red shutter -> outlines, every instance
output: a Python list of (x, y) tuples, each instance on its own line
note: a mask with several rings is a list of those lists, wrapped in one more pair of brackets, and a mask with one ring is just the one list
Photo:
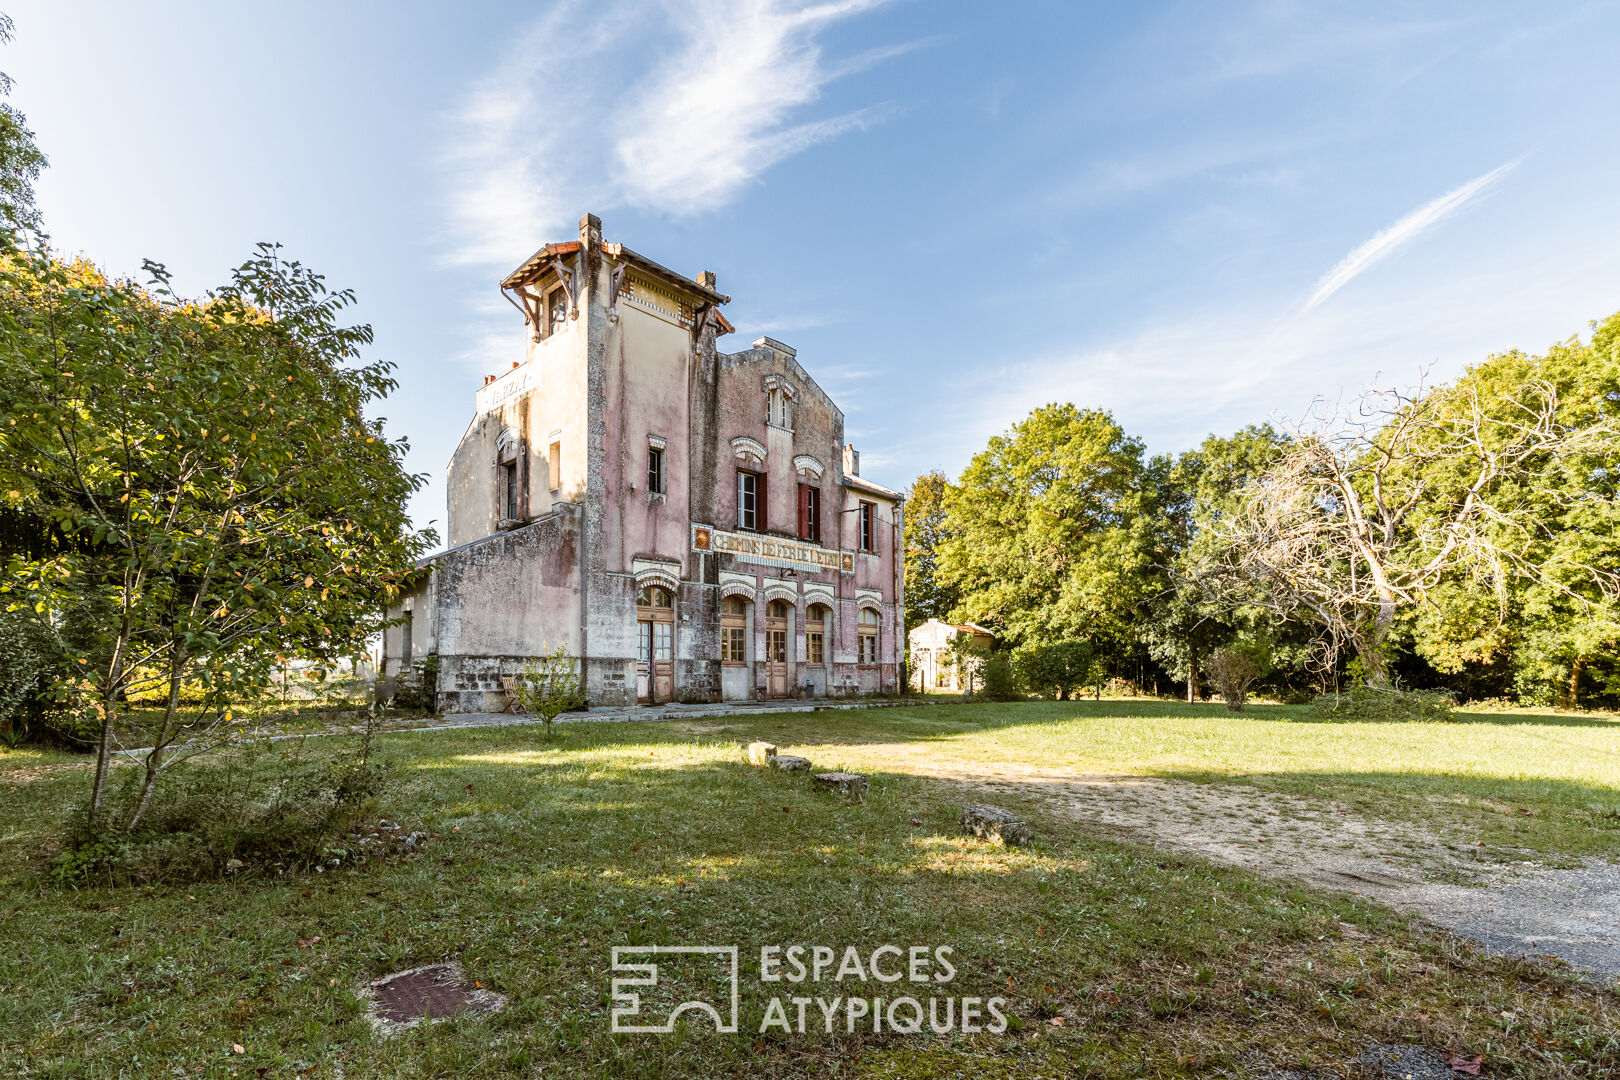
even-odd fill
[(798, 486), (798, 538), (809, 540), (810, 534), (809, 485), (801, 482)]

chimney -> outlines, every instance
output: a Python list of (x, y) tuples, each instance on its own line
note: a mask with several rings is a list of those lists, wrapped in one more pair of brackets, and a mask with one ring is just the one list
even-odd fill
[(859, 452), (850, 444), (845, 444), (842, 450), (842, 470), (845, 475), (858, 477), (860, 473), (859, 466)]
[(699, 285), (711, 291), (718, 292), (717, 281), (717, 276), (714, 271), (704, 270), (697, 276), (696, 280)]
[(602, 224), (600, 218), (596, 215), (587, 213), (580, 219), (579, 228), (579, 239), (582, 247), (588, 251), (593, 250), (601, 245)]

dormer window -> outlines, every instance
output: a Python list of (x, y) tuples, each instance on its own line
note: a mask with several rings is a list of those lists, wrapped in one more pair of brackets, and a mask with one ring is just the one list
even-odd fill
[(559, 285), (547, 293), (545, 304), (545, 336), (549, 337), (565, 329), (567, 324), (568, 298), (566, 290)]

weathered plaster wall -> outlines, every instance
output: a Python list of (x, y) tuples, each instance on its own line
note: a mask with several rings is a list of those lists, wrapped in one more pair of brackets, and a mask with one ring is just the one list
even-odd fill
[(579, 558), (579, 509), (560, 503), (552, 514), (530, 524), (442, 554), (433, 562), (436, 597), (434, 625), (440, 659), (439, 688), (441, 710), (449, 713), (503, 708), (500, 677), (516, 674), (527, 661), (559, 646), (577, 654), (580, 619)]

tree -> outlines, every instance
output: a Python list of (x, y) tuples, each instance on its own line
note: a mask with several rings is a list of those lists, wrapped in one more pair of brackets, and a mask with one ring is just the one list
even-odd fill
[(539, 659), (526, 664), (515, 683), (517, 702), (525, 711), (542, 720), (548, 740), (552, 735), (554, 719), (564, 712), (581, 707), (585, 702), (575, 660), (566, 653), (566, 646), (558, 646), (555, 650), (547, 651), (543, 648)]
[[(23, 114), (7, 102), (0, 102), (0, 232), (12, 237), (19, 232), (32, 232), (39, 227), (39, 217), (34, 204), (33, 185), (48, 162), (37, 146)], [(9, 16), (0, 13), (0, 44), (10, 43), (14, 36), (14, 23)], [(0, 72), (0, 96), (8, 96), (13, 84), (9, 76)]]
[(1127, 435), (1107, 412), (1054, 404), (1040, 408), (977, 454), (944, 497), (945, 528), (938, 554), (939, 579), (960, 593), (951, 618), (991, 626), (1012, 646), (1048, 639), (1128, 639), (1137, 601), (1147, 593), (1152, 514), (1141, 483), (1144, 450), (1140, 441)]
[(946, 619), (957, 601), (957, 591), (941, 580), (938, 565), (939, 549), (946, 535), (945, 494), (949, 487), (948, 477), (937, 469), (919, 476), (906, 494), (905, 511), (905, 618), (907, 627), (918, 626), (932, 618)]
[[(1412, 620), (1415, 650), (1441, 672), (1456, 674), (1473, 665), (1507, 666), (1520, 699), (1579, 706), (1583, 683), (1620, 682), (1614, 654), (1620, 642), (1620, 605), (1603, 584), (1620, 578), (1620, 476), (1602, 441), (1538, 462), (1499, 482), (1493, 498), (1512, 500), (1533, 515), (1536, 527), (1528, 537), (1527, 561), (1541, 573), (1513, 575), (1495, 590), (1470, 589), (1466, 581), (1452, 581), (1431, 592)], [(1557, 424), (1573, 432), (1613, 423), (1620, 414), (1620, 317), (1620, 313), (1594, 325), (1588, 344), (1572, 337), (1538, 356), (1516, 351), (1495, 355), (1466, 372), (1459, 382), (1488, 399), (1512, 393), (1513, 388), (1543, 382), (1557, 392)]]
[[(1390, 686), (1386, 647), (1398, 613), (1421, 604), (1448, 581), (1497, 595), (1499, 618), (1505, 618), (1509, 583), (1516, 579), (1539, 583), (1575, 600), (1581, 598), (1571, 579), (1609, 598), (1620, 585), (1616, 572), (1585, 560), (1579, 553), (1547, 549), (1548, 505), (1524, 497), (1524, 485), (1540, 475), (1577, 473), (1589, 463), (1620, 459), (1620, 428), (1610, 416), (1572, 424), (1561, 415), (1558, 388), (1540, 376), (1486, 386), (1476, 379), (1408, 395), (1390, 390), (1370, 391), (1342, 409), (1318, 404), (1306, 422), (1293, 427), (1289, 444), (1260, 478), (1245, 488), (1236, 513), (1221, 522), (1204, 579), (1228, 606), (1254, 606), (1320, 626), (1330, 649), (1351, 648), (1368, 686)], [(1586, 496), (1550, 495), (1552, 502), (1572, 513)]]
[(1187, 702), (1196, 701), (1201, 662), (1223, 644), (1271, 635), (1273, 618), (1255, 609), (1232, 610), (1212, 601), (1196, 577), (1204, 549), (1208, 546), (1211, 527), (1233, 514), (1239, 505), (1242, 491), (1274, 462), (1286, 439), (1269, 424), (1249, 426), (1229, 436), (1209, 435), (1200, 446), (1153, 471), (1159, 487), (1160, 537), (1155, 564), (1157, 591), (1147, 599), (1139, 633), (1154, 660), (1175, 679), (1185, 683)]
[(148, 747), (140, 789), (118, 825), (131, 830), (142, 820), (162, 773), (221, 739), (235, 703), (262, 690), (283, 654), (328, 661), (357, 656), (381, 625), (392, 577), (408, 569), (435, 537), (411, 531), (404, 501), (423, 481), (402, 469), (405, 442), (387, 440), (382, 423), (363, 412), (395, 387), (389, 363), (355, 361), (372, 330), (337, 321), (354, 294), (330, 291), (320, 277), (263, 244), (223, 287), (195, 302), (173, 297), (164, 268), (149, 263), (150, 287), (108, 279), (87, 262), (64, 263), (41, 251), (14, 252), (0, 267), (0, 390), (0, 492), (14, 516), (36, 523), (51, 541), (10, 549), (2, 582), (8, 607), (30, 612), (74, 670), (57, 682), (57, 694), (89, 716), (96, 732), (96, 758), (88, 809), (91, 829), (107, 827), (108, 763), (122, 735), (126, 699), (145, 693), (163, 695), (159, 717), (142, 736)]

